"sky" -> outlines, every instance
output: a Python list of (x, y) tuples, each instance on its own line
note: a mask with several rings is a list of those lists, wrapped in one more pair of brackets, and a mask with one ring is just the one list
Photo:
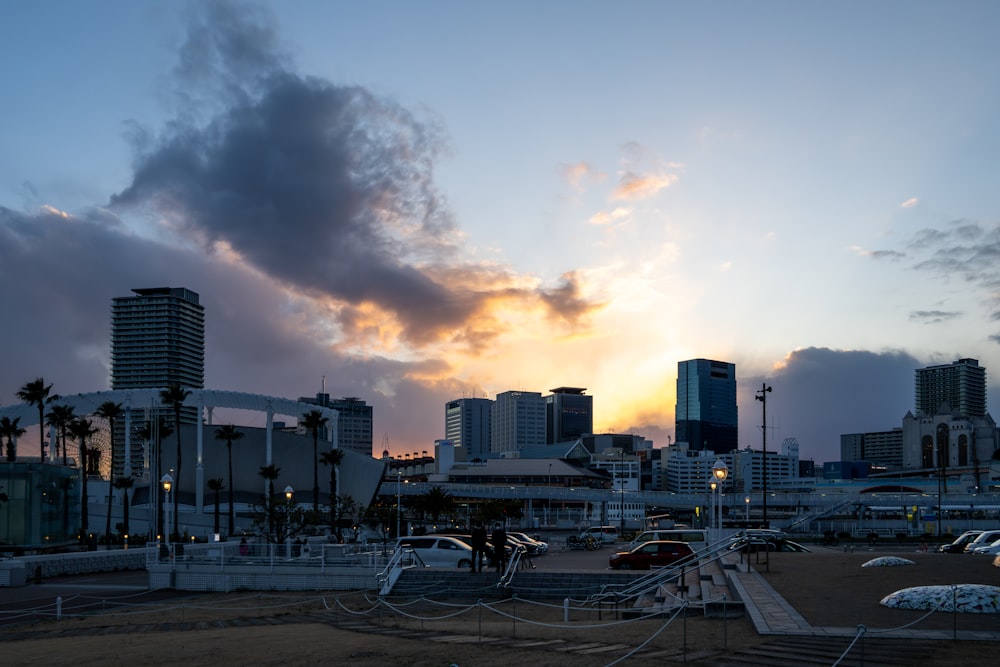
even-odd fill
[[(0, 192), (0, 406), (17, 403), (17, 388), (40, 376), (62, 395), (108, 389), (110, 302), (135, 288), (169, 286), (195, 290), (206, 308), (206, 386), (280, 396), (357, 396), (374, 406), (374, 447), (397, 455), (430, 449), (444, 434), (444, 402), (455, 398), (573, 386), (594, 396), (594, 431), (639, 434), (661, 447), (672, 442), (677, 362), (704, 357), (736, 363), (741, 447), (761, 448), (765, 428), (757, 390), (769, 385), (766, 438), (772, 452), (784, 438), (797, 438), (803, 459), (838, 460), (840, 433), (891, 430), (913, 408), (914, 370), (971, 356), (987, 368), (992, 414), (1000, 393), (1000, 50), (995, 35), (1000, 9), (996, 2), (590, 2), (327, 1), (239, 2), (2, 0), (0, 47)], [(20, 447), (31, 455), (31, 430)]]

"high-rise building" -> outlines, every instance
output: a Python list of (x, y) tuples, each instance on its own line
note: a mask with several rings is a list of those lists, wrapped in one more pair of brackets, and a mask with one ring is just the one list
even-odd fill
[(917, 416), (943, 414), (942, 408), (946, 405), (948, 413), (955, 412), (964, 417), (980, 417), (986, 415), (986, 369), (978, 364), (978, 360), (966, 358), (944, 365), (938, 365), (917, 369), (915, 384), (915, 404)]
[(691, 450), (710, 450), (718, 454), (726, 453), (738, 448), (738, 420), (735, 364), (705, 359), (695, 359), (679, 362), (676, 392), (677, 402), (675, 408), (675, 442), (687, 442)]
[[(113, 297), (112, 302), (111, 335), (111, 389), (116, 390), (147, 388), (164, 388), (175, 383), (186, 389), (204, 389), (205, 347), (205, 327), (204, 310), (197, 293), (185, 288), (133, 288), (133, 296)], [(138, 432), (130, 433), (129, 466), (130, 470), (143, 470), (145, 455)], [(118, 447), (112, 462), (111, 478), (115, 479), (125, 471), (125, 447)], [(160, 414), (173, 422), (173, 410), (160, 406), (148, 406), (145, 418), (153, 423)], [(181, 421), (185, 424), (196, 424), (198, 420), (197, 408), (185, 405), (181, 410)], [(116, 425), (115, 442), (122, 443), (125, 439), (125, 425), (122, 419)], [(133, 429), (141, 429), (143, 420), (133, 417), (130, 422)]]
[(545, 445), (545, 402), (540, 392), (509, 391), (498, 394), (492, 407), (491, 418), (491, 451), (495, 453), (513, 451), (529, 447), (536, 447)]
[(111, 388), (115, 390), (139, 388), (156, 388), (176, 384), (186, 388), (204, 388), (205, 348), (204, 307), (199, 304), (199, 294), (185, 288), (146, 288), (133, 290), (134, 296), (116, 297), (112, 299), (111, 343)]
[(553, 444), (572, 440), (584, 435), (593, 433), (593, 397), (584, 394), (586, 388), (560, 387), (549, 390), (552, 394), (545, 396), (546, 418), (546, 444)]
[(491, 444), (491, 414), (493, 401), (486, 398), (461, 398), (450, 401), (446, 404), (445, 425), (445, 439), (452, 442), (455, 447), (461, 447), (465, 450), (465, 461), (485, 460), (490, 452)]
[[(301, 402), (337, 410), (338, 414), (336, 425), (336, 443), (339, 448), (348, 449), (367, 456), (373, 456), (373, 408), (363, 400), (356, 397), (332, 398), (326, 393), (318, 393), (315, 398), (301, 397), (297, 400)], [(333, 428), (333, 424), (328, 424), (327, 429)], [(328, 439), (328, 433), (323, 436)]]

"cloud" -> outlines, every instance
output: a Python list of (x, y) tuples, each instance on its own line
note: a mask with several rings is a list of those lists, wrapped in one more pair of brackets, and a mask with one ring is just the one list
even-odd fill
[(914, 372), (925, 364), (903, 351), (867, 352), (810, 347), (793, 351), (767, 376), (740, 376), (738, 382), (740, 413), (740, 446), (760, 449), (762, 444), (760, 403), (753, 396), (765, 383), (773, 388), (767, 400), (768, 451), (779, 451), (782, 439), (794, 436), (800, 443), (800, 458), (821, 461), (839, 460), (839, 434), (885, 431), (901, 426), (903, 417), (912, 407)]
[(595, 214), (589, 219), (590, 224), (605, 226), (610, 225), (616, 222), (628, 219), (632, 213), (632, 208), (618, 207), (610, 211), (602, 211)]
[(906, 200), (900, 204), (900, 208), (911, 208), (915, 207), (919, 203), (919, 199), (914, 197)]
[(661, 190), (669, 187), (678, 180), (678, 176), (674, 174), (663, 173), (651, 174), (638, 174), (628, 171), (621, 173), (618, 185), (611, 196), (613, 200), (632, 200), (645, 199), (653, 196)]
[(951, 320), (960, 317), (962, 313), (953, 311), (929, 310), (931, 311), (914, 311), (910, 313), (910, 320), (921, 321), (928, 324), (935, 323), (939, 323)]
[(474, 261), (434, 177), (434, 168), (448, 144), (439, 122), (357, 86), (345, 86), (296, 73), (267, 11), (229, 2), (197, 3), (173, 72), (178, 112), (161, 128), (146, 128), (131, 122), (128, 134), (134, 153), (132, 180), (104, 205), (71, 216), (50, 203), (27, 212), (0, 207), (0, 265), (18, 279), (0, 282), (0, 299), (15, 316), (2, 330), (3, 349), (20, 351), (5, 361), (0, 405), (12, 400), (21, 383), (42, 375), (62, 394), (102, 389), (109, 385), (109, 300), (143, 286), (185, 286), (199, 293), (207, 311), (206, 382), (211, 387), (289, 396), (309, 395), (325, 374), (330, 394), (361, 396), (375, 407), (376, 431), (396, 433), (394, 446), (428, 445), (441, 434), (440, 406), (469, 387), (454, 377), (468, 361), (513, 331), (506, 315), (514, 312), (550, 333), (580, 328), (601, 304), (590, 301), (580, 276), (570, 271), (554, 281), (523, 275), (503, 264)]
[[(235, 5), (210, 3), (198, 14), (181, 49), (177, 75), (194, 107), (214, 110), (203, 122), (194, 113), (177, 116), (158, 138), (135, 143), (136, 167), (131, 184), (112, 198), (108, 207), (124, 215), (147, 210), (175, 235), (199, 244), (205, 253), (221, 246), (296, 293), (330, 302), (329, 315), (342, 318), (342, 333), (354, 340), (374, 322), (385, 321), (390, 331), (411, 346), (423, 346), (452, 338), (489, 305), (495, 293), (488, 286), (473, 290), (435, 278), (452, 272), (462, 253), (454, 220), (433, 179), (434, 165), (447, 144), (436, 120), (422, 117), (361, 87), (338, 85), (292, 72), (265, 13), (242, 13)], [(474, 273), (474, 265), (462, 264), (463, 274)], [(579, 165), (570, 172), (580, 175), (588, 171)], [(483, 271), (495, 277), (495, 266)]]
[(560, 170), (563, 178), (568, 185), (578, 192), (584, 192), (586, 183), (592, 181), (603, 181), (606, 177), (606, 175), (594, 169), (590, 164), (585, 161), (580, 161), (574, 164), (565, 164), (560, 166)]

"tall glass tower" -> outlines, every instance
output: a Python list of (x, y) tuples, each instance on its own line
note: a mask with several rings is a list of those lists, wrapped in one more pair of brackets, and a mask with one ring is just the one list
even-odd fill
[(464, 448), (467, 461), (485, 460), (490, 452), (491, 442), (491, 414), (493, 401), (487, 398), (472, 398), (453, 399), (446, 404), (445, 421), (445, 438), (452, 442), (454, 446)]
[(686, 442), (691, 450), (709, 450), (722, 454), (738, 449), (738, 420), (735, 364), (705, 359), (696, 359), (678, 362), (675, 414), (675, 441)]

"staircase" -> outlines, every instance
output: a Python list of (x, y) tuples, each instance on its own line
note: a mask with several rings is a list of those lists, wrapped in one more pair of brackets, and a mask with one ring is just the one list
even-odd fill
[(642, 576), (642, 572), (605, 570), (583, 571), (559, 571), (527, 570), (517, 572), (509, 586), (501, 588), (497, 586), (500, 575), (494, 572), (472, 573), (467, 570), (428, 568), (415, 568), (404, 570), (389, 594), (393, 598), (420, 598), (477, 601), (502, 599), (516, 596), (521, 599), (559, 601), (566, 598), (583, 599), (610, 586), (626, 586)]

